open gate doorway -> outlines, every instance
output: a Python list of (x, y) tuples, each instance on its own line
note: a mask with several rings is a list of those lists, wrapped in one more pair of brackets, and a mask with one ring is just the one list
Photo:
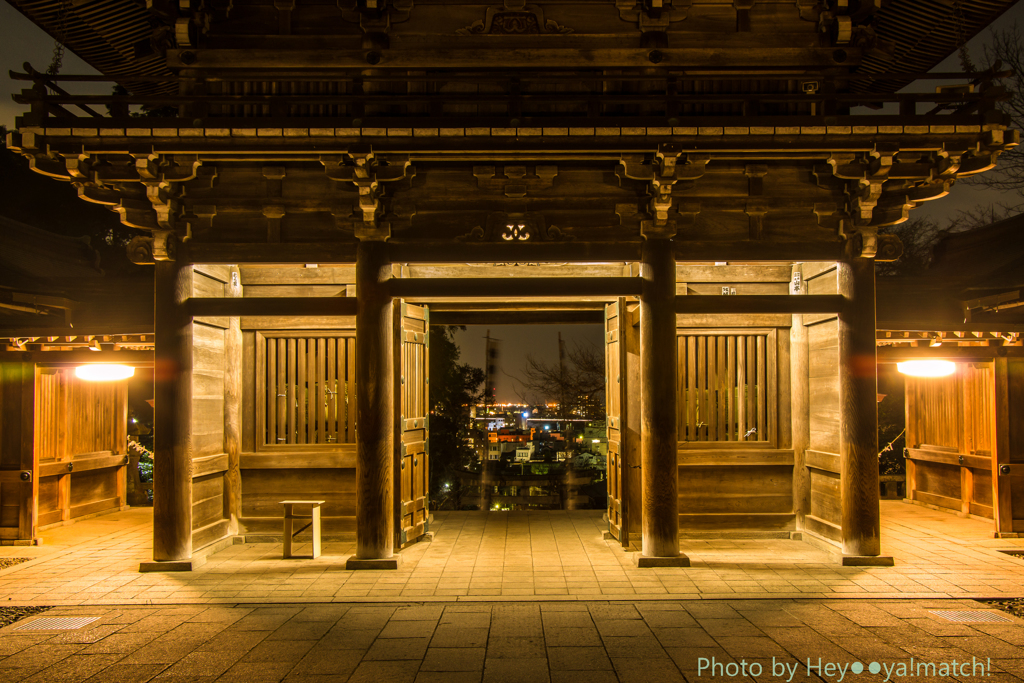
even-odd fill
[[(502, 324), (501, 315), (486, 325), (473, 324), (452, 331), (450, 350), (458, 349), (460, 364), (484, 370), (480, 395), (468, 409), (468, 432), (465, 439), (467, 460), (453, 474), (450, 462), (435, 461), (444, 477), (435, 484), (435, 509), (476, 510), (497, 512), (607, 509), (608, 441), (606, 425), (606, 359), (600, 322), (603, 304), (597, 303), (588, 311), (562, 311), (520, 312), (510, 318), (518, 324)], [(437, 314), (443, 320), (461, 319), (454, 313)], [(454, 406), (444, 405), (439, 410), (449, 410)], [(451, 450), (451, 438), (444, 440)]]

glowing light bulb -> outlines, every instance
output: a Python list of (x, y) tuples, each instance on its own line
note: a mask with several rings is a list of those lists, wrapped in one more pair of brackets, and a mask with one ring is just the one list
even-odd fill
[(90, 364), (88, 365), (78, 366), (75, 370), (76, 377), (88, 381), (115, 381), (129, 378), (133, 376), (135, 371), (135, 367), (113, 364)]
[(916, 377), (941, 377), (950, 375), (954, 373), (956, 369), (955, 363), (943, 360), (913, 360), (902, 362), (897, 364), (898, 371), (903, 374)]

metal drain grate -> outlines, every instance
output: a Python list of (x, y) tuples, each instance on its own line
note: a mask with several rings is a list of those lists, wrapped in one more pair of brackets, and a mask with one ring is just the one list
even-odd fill
[(995, 611), (989, 610), (929, 610), (929, 613), (957, 623), (1013, 623), (1013, 620)]
[(12, 630), (73, 630), (81, 628), (101, 618), (95, 615), (90, 617), (43, 617), (19, 625), (12, 628)]

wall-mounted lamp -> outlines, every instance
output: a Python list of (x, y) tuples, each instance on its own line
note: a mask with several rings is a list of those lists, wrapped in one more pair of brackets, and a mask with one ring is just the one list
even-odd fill
[(897, 368), (900, 373), (910, 376), (917, 377), (941, 377), (950, 375), (954, 373), (956, 369), (955, 363), (943, 360), (914, 360), (902, 362), (897, 364)]
[(79, 366), (75, 368), (75, 375), (80, 379), (87, 381), (114, 381), (127, 379), (133, 376), (135, 371), (134, 367), (124, 365), (99, 363)]

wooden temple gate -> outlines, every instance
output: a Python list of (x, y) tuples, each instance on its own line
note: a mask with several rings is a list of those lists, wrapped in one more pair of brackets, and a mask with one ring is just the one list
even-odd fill
[[(61, 79), (30, 70), (15, 77), (35, 83), (16, 98), (31, 108), (8, 141), (38, 172), (76, 183), (81, 197), (117, 210), (124, 223), (148, 232), (129, 247), (137, 263), (155, 263), (156, 477), (153, 569), (190, 569), (195, 555), (240, 534), (269, 533), (278, 498), (323, 498), (325, 531), (356, 532), (352, 569), (397, 567), (397, 549), (427, 529), (426, 310), (432, 322), (593, 321), (607, 324), (612, 459), (611, 530), (624, 543), (639, 542), (643, 566), (681, 566), (680, 530), (798, 531), (852, 563), (881, 563), (875, 402), (874, 261), (899, 256), (899, 244), (877, 229), (903, 220), (918, 203), (943, 197), (957, 179), (985, 171), (1018, 139), (996, 108), (995, 71), (968, 75), (964, 89), (908, 94), (895, 92), (955, 47), (939, 25), (954, 18), (905, 0), (889, 4), (802, 0), (527, 4), (514, 0), (489, 8), (459, 0), (418, 5), (400, 0), (220, 5), (112, 0), (85, 25), (70, 11), (69, 43), (126, 84), (128, 95), (78, 96), (59, 88)], [(976, 32), (1009, 5), (1009, 0), (968, 0), (960, 23)], [(12, 1), (37, 22), (50, 26), (59, 0)], [(913, 48), (898, 55), (880, 35), (914, 35)], [(169, 37), (148, 53), (154, 24)], [(890, 102), (900, 113), (861, 114)], [(95, 32), (116, 37), (119, 48), (91, 38)]]

